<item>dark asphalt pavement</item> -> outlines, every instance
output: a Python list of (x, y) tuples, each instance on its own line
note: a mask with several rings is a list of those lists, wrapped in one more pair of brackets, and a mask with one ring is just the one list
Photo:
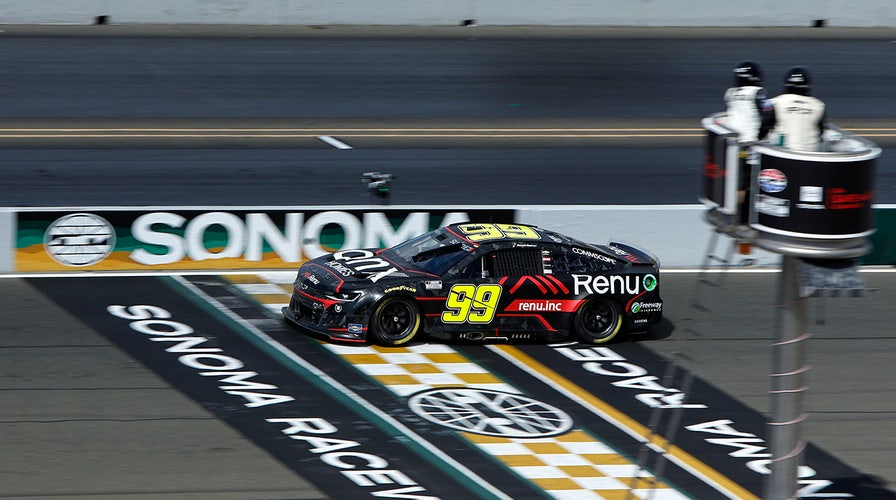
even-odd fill
[[(111, 205), (320, 205), (365, 203), (360, 174), (374, 169), (396, 174), (393, 204), (451, 203), (459, 197), (469, 204), (542, 204), (695, 203), (702, 160), (699, 119), (720, 109), (732, 66), (746, 57), (763, 62), (772, 95), (788, 65), (806, 64), (815, 74), (815, 93), (827, 102), (830, 119), (853, 130), (863, 130), (886, 147), (896, 142), (892, 109), (896, 109), (894, 43), (880, 31), (851, 31), (856, 37), (844, 39), (838, 31), (731, 32), (737, 38), (695, 38), (689, 30), (569, 31), (565, 38), (557, 30), (530, 30), (528, 38), (513, 30), (434, 30), (454, 35), (425, 38), (422, 31), (343, 30), (321, 29), (316, 37), (306, 31), (236, 28), (225, 37), (209, 28), (159, 30), (154, 37), (147, 27), (113, 28), (106, 32), (88, 27), (9, 29), (0, 34), (0, 65), (7, 69), (0, 88), (5, 98), (0, 120), (0, 197), (8, 206)], [(139, 125), (167, 132), (167, 137), (20, 138), (35, 128), (53, 130), (129, 128)], [(183, 131), (196, 127), (304, 128), (304, 137), (287, 139), (190, 136)], [(877, 203), (896, 203), (896, 156), (885, 151), (878, 168)], [(405, 130), (375, 137), (341, 136), (335, 124), (369, 131), (403, 125)], [(545, 127), (558, 131), (547, 138), (506, 138), (507, 128), (537, 129)], [(596, 138), (562, 137), (583, 128), (601, 129), (614, 127), (636, 133), (626, 138), (619, 131)], [(498, 129), (478, 137), (446, 137), (445, 130)], [(443, 130), (427, 138), (409, 137), (412, 129), (426, 126)], [(331, 135), (353, 149), (337, 149), (318, 138)], [(657, 128), (687, 129), (688, 133), (666, 138)]]
[[(746, 58), (763, 62), (773, 95), (783, 72), (794, 63), (809, 66), (816, 76), (816, 94), (827, 102), (832, 120), (855, 128), (886, 128), (880, 142), (892, 145), (896, 45), (888, 34), (812, 36), (757, 36), (749, 30), (707, 41), (687, 32), (674, 36), (656, 31), (598, 36), (573, 29), (567, 37), (532, 30), (525, 34), (426, 37), (376, 31), (338, 36), (324, 29), (319, 36), (272, 30), (221, 32), (175, 29), (160, 34), (143, 28), (116, 27), (105, 33), (76, 28), (7, 30), (0, 35), (2, 128), (20, 132), (23, 128), (112, 127), (136, 121), (170, 130), (174, 125), (252, 122), (254, 126), (310, 126), (308, 136), (270, 145), (223, 139), (137, 139), (124, 144), (108, 137), (74, 144), (58, 137), (23, 142), (0, 135), (0, 204), (8, 206), (112, 205), (353, 205), (367, 203), (359, 174), (373, 169), (397, 173), (393, 199), (395, 204), (696, 203), (701, 154), (699, 137), (600, 140), (538, 139), (538, 147), (492, 138), (425, 144), (342, 137), (353, 149), (337, 149), (317, 138), (331, 133), (333, 119), (370, 128), (395, 120), (472, 128), (501, 119), (503, 126), (569, 128), (631, 122), (638, 131), (672, 122), (697, 129), (702, 116), (719, 110), (732, 65)], [(20, 280), (2, 280), (0, 344), (4, 436), (9, 436), (0, 459), (0, 496), (88, 498), (99, 494), (157, 499), (190, 494), (194, 498), (317, 497), (317, 492), (80, 324)], [(895, 414), (891, 360), (894, 349), (891, 274), (872, 279), (881, 292), (865, 298), (827, 301), (827, 322), (814, 342), (809, 439), (860, 469), (896, 482), (892, 461)], [(650, 344), (760, 411), (765, 411), (771, 312), (769, 283), (761, 277), (731, 279), (711, 318), (693, 316), (686, 306), (694, 276), (677, 278), (678, 296), (666, 296), (676, 335)], [(896, 203), (896, 166), (886, 149), (879, 170), (877, 201)]]

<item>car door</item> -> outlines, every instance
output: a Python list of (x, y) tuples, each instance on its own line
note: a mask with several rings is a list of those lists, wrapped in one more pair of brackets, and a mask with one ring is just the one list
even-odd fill
[(441, 318), (464, 328), (482, 328), (492, 333), (527, 332), (554, 330), (553, 323), (562, 306), (556, 299), (568, 294), (568, 289), (551, 275), (550, 253), (543, 250), (539, 244), (515, 242), (496, 246), (484, 254), (470, 265), (451, 288), (445, 303), (446, 312)]

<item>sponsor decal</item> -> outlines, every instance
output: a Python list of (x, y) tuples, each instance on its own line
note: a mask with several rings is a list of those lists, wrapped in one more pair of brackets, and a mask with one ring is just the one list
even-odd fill
[(115, 246), (116, 238), (115, 229), (105, 218), (89, 213), (77, 213), (58, 218), (49, 226), (44, 234), (44, 249), (51, 258), (62, 265), (73, 267), (87, 266), (100, 262), (110, 255)]
[(872, 191), (861, 193), (849, 193), (845, 188), (831, 188), (829, 191), (827, 205), (831, 210), (857, 209), (864, 208), (871, 202), (873, 195)]
[(320, 281), (318, 277), (317, 277), (312, 273), (307, 272), (303, 274), (304, 279), (305, 278), (310, 282), (316, 285), (320, 285)]
[(442, 288), (442, 281), (438, 280), (426, 280), (428, 281), (424, 281), (424, 288), (428, 290), (441, 290)]
[(795, 207), (799, 209), (812, 210), (823, 210), (826, 208), (823, 203), (824, 199), (824, 188), (819, 186), (800, 186), (799, 193), (799, 202), (795, 204)]
[(497, 224), (488, 223), (486, 224), (465, 224), (458, 227), (458, 228), (470, 242), (477, 242), (501, 239), (524, 239), (537, 240), (541, 238), (538, 232), (532, 227), (524, 225), (516, 224), (497, 223)]
[(454, 430), (483, 435), (511, 438), (535, 438), (552, 436), (568, 432), (574, 423), (571, 417), (560, 409), (548, 404), (522, 395), (483, 389), (467, 388), (439, 388), (415, 394), (408, 402), (410, 409), (419, 416), (429, 421)]
[(817, 186), (800, 186), (799, 197), (799, 201), (803, 202), (812, 203), (819, 203), (823, 202), (823, 197), (824, 191), (823, 187)]
[(633, 262), (637, 262), (638, 258), (630, 254), (624, 250), (612, 245), (610, 245), (607, 247), (617, 255), (623, 258), (628, 261)]
[(622, 256), (628, 255), (628, 252), (625, 251), (613, 245), (608, 245), (607, 249), (608, 248), (617, 255)]
[(365, 271), (381, 269), (390, 267), (391, 265), (388, 261), (376, 256), (373, 251), (353, 249), (351, 250), (340, 251), (333, 254), (333, 259), (339, 261), (343, 261), (347, 264), (350, 264), (353, 269), (359, 271)]
[(662, 310), (662, 302), (636, 302), (638, 301), (632, 303), (630, 310), (635, 314), (639, 313), (658, 312)]
[(799, 114), (803, 114), (807, 115), (813, 113), (813, 109), (803, 106), (792, 105), (785, 108), (786, 113)]
[(494, 317), (496, 311), (496, 307), (500, 300), (502, 289), (499, 284), (483, 284), (479, 285), (469, 284), (454, 284), (449, 291), (445, 303), (446, 310), (441, 313), (441, 320), (445, 323), (461, 323), (484, 324), (490, 323)]
[(553, 261), (550, 250), (541, 250), (542, 258), (542, 268), (544, 274), (549, 275), (553, 274)]
[(783, 191), (787, 186), (787, 179), (784, 173), (776, 169), (762, 169), (758, 175), (758, 183), (761, 190), (770, 193), (777, 193)]
[(726, 171), (707, 154), (704, 160), (704, 176), (710, 179), (719, 179), (725, 177)]
[(641, 290), (641, 281), (637, 275), (597, 275), (597, 276), (573, 274), (574, 284), (574, 295), (578, 295), (582, 293), (595, 294), (638, 294)]
[(776, 217), (790, 217), (790, 200), (773, 197), (767, 195), (757, 194), (755, 201), (755, 210), (759, 213)]
[(16, 213), (16, 272), (63, 270), (73, 267), (101, 270), (181, 269), (293, 268), (297, 264), (341, 249), (389, 247), (441, 226), (469, 220), (472, 214), (504, 219), (513, 218), (510, 209), (466, 212), (389, 210), (369, 212), (359, 211), (326, 211), (292, 212), (281, 210), (254, 212), (241, 210), (227, 211), (206, 211), (173, 209), (157, 211), (107, 210), (90, 214), (54, 211), (44, 212), (30, 211)]
[(333, 260), (335, 261), (327, 262), (325, 265), (330, 268), (342, 275), (344, 277), (348, 277), (354, 275), (354, 271), (350, 268), (340, 262)]
[(400, 285), (392, 287), (384, 289), (384, 293), (391, 293), (395, 292), (402, 291), (413, 293), (416, 293), (417, 291), (416, 287), (409, 286), (405, 285)]
[(348, 323), (347, 328), (348, 333), (357, 334), (361, 334), (363, 331), (363, 325), (354, 323)]
[(343, 272), (343, 276), (348, 276), (352, 275), (356, 272), (369, 272), (373, 273), (367, 279), (375, 283), (381, 279), (389, 275), (400, 276), (407, 276), (402, 273), (388, 261), (382, 258), (376, 256), (374, 252), (367, 250), (347, 250), (334, 253), (333, 256), (334, 261), (326, 264), (330, 266), (338, 261), (344, 263), (351, 271), (350, 275)]
[(653, 274), (648, 274), (643, 277), (642, 283), (646, 291), (650, 292), (654, 290), (658, 284), (658, 280)]
[(576, 247), (572, 247), (572, 252), (576, 254), (588, 257), (594, 259), (609, 263), (616, 263), (617, 261), (610, 257), (604, 255), (598, 252), (588, 250)]
[(575, 311), (581, 302), (580, 300), (536, 299), (517, 299), (510, 303), (505, 309), (506, 312), (571, 312)]

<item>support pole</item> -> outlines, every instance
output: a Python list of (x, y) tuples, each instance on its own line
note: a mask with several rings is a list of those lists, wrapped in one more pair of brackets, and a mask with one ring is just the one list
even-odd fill
[(803, 464), (803, 453), (806, 443), (802, 438), (801, 425), (808, 415), (803, 410), (804, 393), (808, 389), (806, 374), (810, 368), (806, 363), (807, 342), (811, 334), (807, 330), (808, 309), (806, 299), (800, 295), (799, 258), (784, 254), (782, 258), (782, 269), (778, 291), (778, 326), (772, 354), (773, 358), (770, 398), (771, 418), (769, 426), (772, 459), (764, 497), (767, 500), (791, 500), (797, 498), (798, 487), (797, 483), (799, 467)]

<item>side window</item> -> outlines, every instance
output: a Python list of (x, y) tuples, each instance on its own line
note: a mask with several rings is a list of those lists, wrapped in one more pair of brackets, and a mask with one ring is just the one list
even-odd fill
[(607, 271), (621, 268), (625, 267), (620, 261), (611, 258), (607, 260), (586, 259), (587, 263), (592, 271)]
[(625, 266), (621, 262), (613, 258), (599, 254), (595, 256), (589, 256), (581, 252), (574, 251), (572, 247), (561, 247), (553, 249), (553, 257), (555, 269), (559, 273), (571, 273), (582, 274), (606, 271), (620, 268)]
[(489, 254), (484, 257), (478, 258), (467, 265), (457, 273), (457, 278), (464, 279), (484, 278), (491, 277), (492, 275), (491, 271), (486, 268), (485, 264), (490, 261)]
[(565, 273), (584, 274), (591, 271), (590, 267), (586, 264), (584, 259), (579, 255), (557, 249), (555, 249), (553, 253), (554, 257), (554, 266), (557, 273)]

